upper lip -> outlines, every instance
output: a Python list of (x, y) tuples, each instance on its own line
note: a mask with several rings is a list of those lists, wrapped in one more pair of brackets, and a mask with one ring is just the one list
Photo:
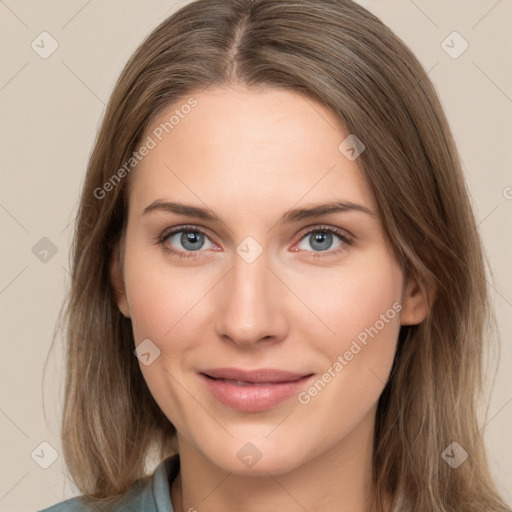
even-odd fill
[(302, 373), (295, 373), (283, 370), (269, 368), (265, 368), (252, 370), (246, 370), (235, 368), (217, 368), (215, 369), (209, 369), (201, 370), (200, 373), (216, 379), (225, 379), (256, 383), (268, 382), (273, 383), (296, 381), (312, 374)]

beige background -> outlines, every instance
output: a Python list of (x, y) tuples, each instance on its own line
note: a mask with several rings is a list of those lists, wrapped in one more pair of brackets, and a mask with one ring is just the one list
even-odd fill
[[(141, 41), (158, 23), (187, 1), (157, 0), (146, 1), (88, 0), (49, 1), (0, 0), (0, 48), (1, 164), (3, 183), (0, 192), (0, 220), (2, 231), (0, 298), (2, 329), (0, 399), (0, 511), (32, 511), (78, 494), (69, 480), (60, 454), (59, 421), (62, 399), (62, 358), (60, 348), (52, 352), (43, 382), (43, 369), (61, 301), (69, 283), (68, 254), (79, 191), (98, 125), (115, 81), (125, 62)], [(440, 94), (461, 153), (481, 231), (494, 276), (492, 292), (503, 343), (494, 384), (489, 390), (489, 406), (484, 433), (493, 472), (506, 499), (512, 503), (512, 371), (512, 281), (511, 264), (512, 175), (511, 171), (512, 75), (511, 0), (410, 0), (360, 1), (403, 38), (421, 61)], [(50, 57), (44, 60), (30, 46), (43, 30), (48, 32), (60, 45)], [(470, 45), (456, 60), (446, 53), (440, 43), (456, 30)], [(43, 263), (31, 249), (44, 236), (51, 240), (58, 252)], [(58, 457), (46, 470), (37, 465), (51, 462), (52, 449), (41, 442), (50, 443)]]

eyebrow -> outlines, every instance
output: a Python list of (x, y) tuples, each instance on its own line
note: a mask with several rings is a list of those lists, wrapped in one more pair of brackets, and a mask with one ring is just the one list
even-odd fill
[[(311, 207), (292, 209), (284, 213), (278, 222), (280, 224), (296, 222), (301, 220), (319, 217), (325, 215), (336, 213), (353, 212), (360, 212), (375, 217), (376, 213), (362, 205), (347, 201), (340, 201), (329, 203), (316, 205)], [(221, 224), (225, 224), (210, 208), (204, 208), (177, 202), (156, 200), (145, 208), (142, 215), (155, 211), (160, 211), (197, 218)]]

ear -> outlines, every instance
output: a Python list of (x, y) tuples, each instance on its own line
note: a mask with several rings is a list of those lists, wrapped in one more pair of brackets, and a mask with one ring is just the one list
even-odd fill
[(428, 307), (427, 300), (416, 280), (413, 276), (409, 276), (406, 281), (402, 303), (401, 320), (401, 325), (415, 325), (421, 323), (426, 317), (428, 313)]
[(126, 318), (130, 318), (130, 312), (125, 289), (124, 280), (120, 256), (120, 243), (118, 243), (113, 251), (109, 269), (111, 283), (114, 293), (114, 297), (120, 311)]

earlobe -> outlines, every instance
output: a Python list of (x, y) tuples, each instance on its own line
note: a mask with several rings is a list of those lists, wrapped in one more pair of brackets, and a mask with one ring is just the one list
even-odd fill
[(128, 302), (127, 300), (123, 276), (120, 259), (120, 249), (118, 243), (113, 252), (109, 270), (110, 272), (110, 278), (115, 300), (121, 313), (127, 318), (130, 318), (130, 314)]
[(416, 325), (422, 322), (427, 317), (428, 311), (428, 307), (427, 300), (421, 288), (413, 277), (411, 276), (407, 279), (402, 304), (401, 321), (401, 325)]

